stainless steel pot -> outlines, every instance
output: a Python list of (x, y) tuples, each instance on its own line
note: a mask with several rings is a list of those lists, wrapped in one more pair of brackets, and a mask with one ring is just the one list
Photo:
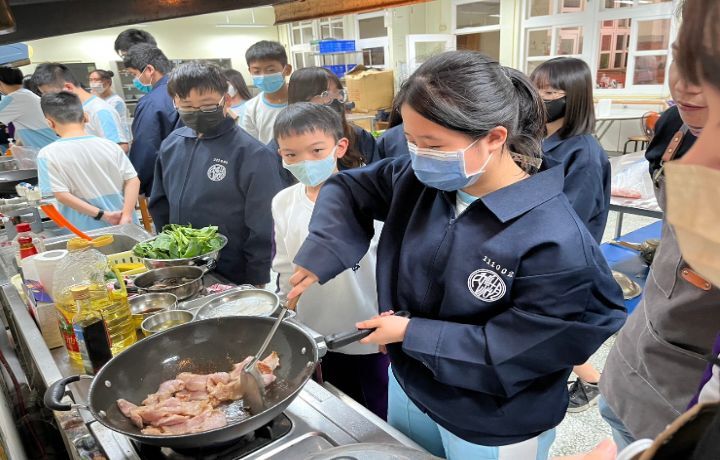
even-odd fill
[[(221, 250), (227, 245), (228, 240), (224, 235), (218, 234), (217, 236), (221, 239), (222, 243), (219, 249), (191, 258), (169, 259), (158, 259), (142, 258), (145, 265), (149, 270), (168, 267), (183, 266), (192, 266), (206, 264), (211, 260), (217, 261), (219, 258)], [(152, 241), (157, 237), (144, 241), (147, 242)]]
[[(180, 300), (184, 300), (193, 296), (200, 292), (203, 288), (203, 276), (215, 267), (214, 261), (210, 261), (205, 267), (189, 266), (179, 266), (154, 269), (140, 275), (135, 279), (134, 283), (139, 293), (160, 292), (165, 292), (173, 294)], [(156, 282), (172, 278), (186, 278), (191, 280), (178, 285), (165, 287), (157, 287), (153, 286)]]

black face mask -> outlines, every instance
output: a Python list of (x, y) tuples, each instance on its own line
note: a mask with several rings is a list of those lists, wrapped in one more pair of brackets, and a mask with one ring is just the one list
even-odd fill
[(330, 103), (326, 104), (326, 105), (334, 110), (341, 115), (345, 114), (345, 104), (340, 101), (337, 99), (333, 99)]
[(205, 134), (214, 130), (223, 122), (226, 117), (222, 107), (218, 106), (217, 110), (212, 112), (192, 111), (187, 112), (183, 111), (179, 112), (181, 119), (186, 126), (201, 134)]
[(560, 119), (565, 116), (566, 108), (566, 96), (561, 97), (561, 98), (549, 101), (547, 100), (544, 101), (546, 109), (547, 115), (547, 122), (550, 123)]

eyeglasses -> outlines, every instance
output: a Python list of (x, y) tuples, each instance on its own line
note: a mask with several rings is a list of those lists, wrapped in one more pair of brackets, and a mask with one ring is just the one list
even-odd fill
[(181, 114), (187, 114), (195, 112), (209, 113), (213, 113), (219, 111), (217, 110), (222, 110), (224, 103), (224, 95), (218, 103), (219, 104), (197, 107), (181, 107), (183, 108), (178, 107), (174, 104), (177, 111)]
[(320, 95), (316, 96), (322, 98), (323, 100), (330, 99), (335, 99), (343, 103), (347, 100), (347, 92), (343, 89), (336, 91), (323, 91)]
[(550, 90), (542, 89), (544, 90), (539, 90), (539, 93), (542, 99), (554, 99), (562, 97), (566, 95), (565, 91), (559, 90)]

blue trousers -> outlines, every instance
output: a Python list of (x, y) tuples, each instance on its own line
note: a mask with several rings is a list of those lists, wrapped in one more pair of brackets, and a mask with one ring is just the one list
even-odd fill
[(600, 396), (598, 403), (598, 407), (600, 414), (605, 421), (610, 425), (614, 441), (617, 446), (617, 451), (620, 452), (630, 444), (634, 442), (635, 439), (622, 422), (614, 413), (602, 396)]
[(548, 459), (550, 447), (555, 439), (555, 429), (548, 430), (537, 437), (515, 444), (504, 446), (486, 446), (470, 443), (453, 434), (435, 422), (418, 408), (407, 396), (395, 378), (391, 369), (389, 369), (388, 404), (388, 422), (393, 426), (434, 455), (452, 460), (544, 460)]

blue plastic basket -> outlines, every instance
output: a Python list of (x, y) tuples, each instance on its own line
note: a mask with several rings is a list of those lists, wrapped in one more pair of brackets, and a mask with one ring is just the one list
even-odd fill
[(341, 78), (348, 72), (352, 70), (357, 64), (345, 64), (343, 65), (327, 65), (323, 67), (333, 72), (337, 77)]
[(354, 40), (326, 40), (318, 42), (319, 50), (320, 54), (332, 53), (345, 52), (352, 52), (356, 50)]

